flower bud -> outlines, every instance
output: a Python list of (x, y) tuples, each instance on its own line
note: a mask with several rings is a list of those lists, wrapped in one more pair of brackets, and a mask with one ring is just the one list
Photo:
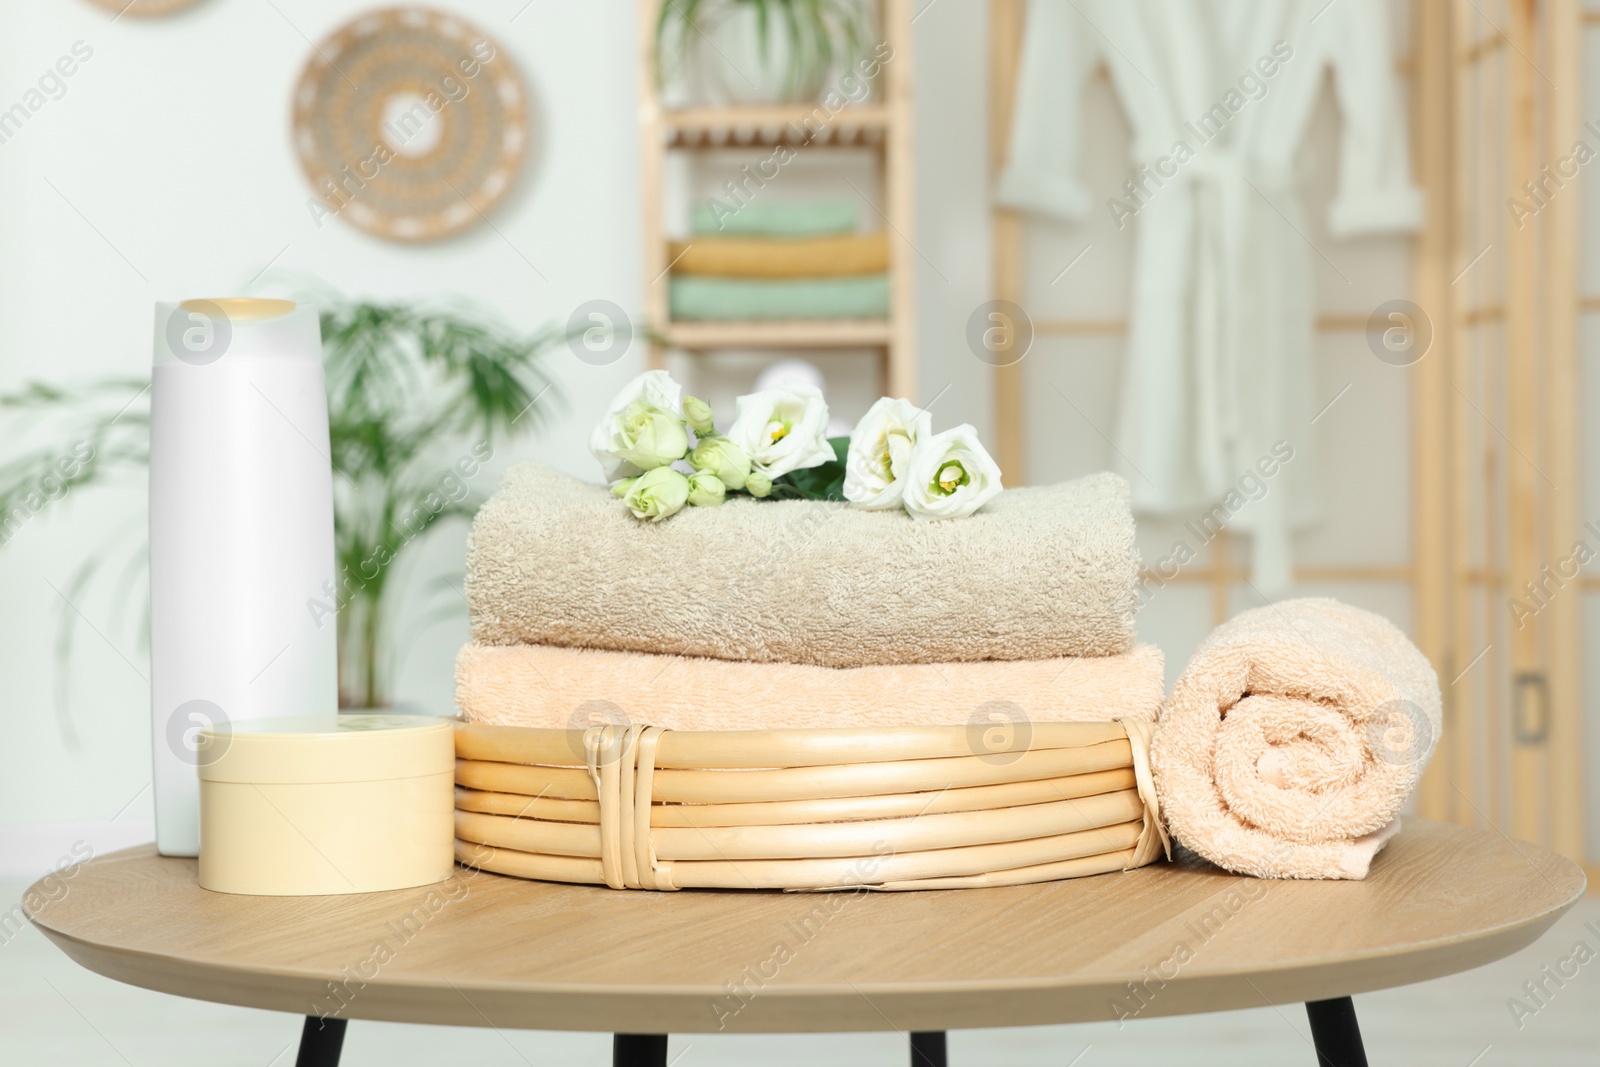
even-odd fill
[(727, 489), (738, 489), (746, 487), (746, 479), (751, 469), (751, 462), (747, 453), (724, 436), (709, 436), (701, 439), (690, 454), (689, 461), (694, 469), (715, 475)]
[(720, 505), (724, 501), (726, 490), (724, 483), (713, 474), (706, 472), (697, 472), (688, 478), (689, 486), (688, 505), (703, 507)]
[(682, 402), (682, 410), (686, 420), (697, 436), (704, 437), (714, 435), (713, 411), (708, 403), (696, 397), (684, 396)]

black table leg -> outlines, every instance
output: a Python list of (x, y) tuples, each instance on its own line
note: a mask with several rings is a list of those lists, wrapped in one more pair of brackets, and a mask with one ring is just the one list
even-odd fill
[(295, 1067), (338, 1067), (348, 1020), (341, 1018), (323, 1018), (307, 1016), (304, 1023)]
[(613, 1067), (667, 1067), (667, 1034), (649, 1035), (616, 1033), (614, 1037), (613, 1052)]
[(913, 1032), (910, 1036), (910, 1057), (911, 1067), (948, 1067), (947, 1045), (945, 1032)]
[(1335, 999), (1305, 1003), (1320, 1067), (1367, 1067), (1367, 1060), (1353, 1003), (1349, 996)]

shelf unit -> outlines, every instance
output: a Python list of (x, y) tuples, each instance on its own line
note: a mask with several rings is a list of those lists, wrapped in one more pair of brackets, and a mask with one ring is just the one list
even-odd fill
[[(915, 273), (912, 132), (912, 65), (909, 0), (879, 0), (877, 43), (887, 43), (892, 52), (882, 63), (870, 102), (834, 110), (815, 104), (664, 107), (657, 91), (654, 69), (655, 30), (662, 0), (639, 0), (639, 110), (643, 309), (649, 336), (649, 366), (663, 367), (669, 350), (695, 355), (723, 350), (869, 349), (878, 361), (879, 388), (887, 395), (916, 399), (917, 371), (914, 343)], [(890, 313), (887, 319), (817, 319), (737, 321), (672, 321), (669, 317), (668, 282), (670, 266), (664, 220), (664, 176), (670, 152), (773, 147), (782, 144), (801, 152), (854, 150), (872, 153), (876, 174), (874, 197), (862, 215), (888, 232), (891, 249), (889, 271)]]

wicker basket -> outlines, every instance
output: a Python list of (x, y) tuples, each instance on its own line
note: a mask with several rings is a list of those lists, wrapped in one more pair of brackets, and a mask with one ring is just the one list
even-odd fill
[(1152, 862), (1168, 849), (1147, 764), (1151, 724), (1119, 723), (1033, 723), (1026, 746), (1003, 752), (985, 752), (966, 726), (695, 732), (643, 726), (601, 726), (582, 731), (462, 724), (457, 729), (456, 853), (464, 865), (518, 877), (636, 889), (726, 888), (911, 890), (1021, 884), (1129, 869)]

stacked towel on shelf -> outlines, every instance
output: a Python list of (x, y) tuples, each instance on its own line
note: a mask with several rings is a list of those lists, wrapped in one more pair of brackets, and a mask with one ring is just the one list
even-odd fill
[(694, 207), (691, 213), (691, 231), (697, 235), (773, 237), (810, 237), (851, 233), (858, 227), (858, 212), (855, 200), (778, 201), (758, 199), (743, 204), (736, 210), (702, 204)]
[(710, 320), (884, 318), (889, 313), (888, 245), (885, 233), (856, 233), (857, 214), (854, 202), (751, 202), (734, 211), (714, 212), (703, 206), (693, 213), (691, 239), (670, 244), (669, 308), (674, 320)]
[(867, 274), (881, 274), (888, 269), (888, 242), (884, 231), (866, 233), (780, 239), (698, 236), (691, 241), (669, 243), (669, 256), (674, 274), (760, 278), (823, 278)]
[(1399, 814), (1437, 745), (1441, 724), (1441, 699), (1436, 675), (1423, 654), (1388, 620), (1332, 599), (1290, 600), (1245, 612), (1219, 627), (1193, 654), (1163, 711), (1150, 756), (1160, 801), (1174, 839), (1222, 867), (1260, 877), (1363, 879), (1374, 856), (1399, 828)]
[(889, 288), (886, 274), (824, 278), (784, 279), (678, 276), (670, 278), (670, 310), (674, 320), (702, 320), (883, 318), (888, 314)]

